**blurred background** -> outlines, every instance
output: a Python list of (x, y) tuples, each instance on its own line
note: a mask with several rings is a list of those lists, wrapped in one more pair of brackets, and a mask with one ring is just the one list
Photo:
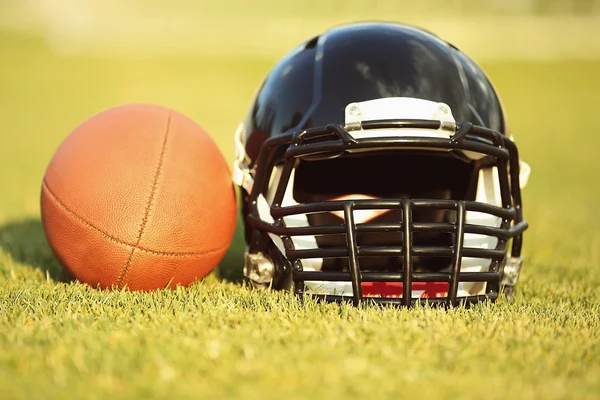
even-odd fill
[[(380, 20), (406, 22), (426, 28), (461, 48), (483, 66), (498, 89), (507, 108), (509, 122), (525, 160), (531, 164), (533, 171), (525, 196), (525, 215), (532, 225), (526, 236), (526, 256), (533, 266), (523, 273), (546, 276), (546, 284), (528, 288), (539, 292), (564, 283), (565, 272), (576, 278), (570, 285), (598, 277), (591, 265), (599, 265), (600, 231), (589, 223), (600, 219), (596, 200), (600, 190), (600, 163), (596, 154), (600, 140), (600, 123), (597, 117), (600, 104), (600, 0), (299, 0), (293, 1), (279, 0), (0, 0), (0, 231), (0, 244), (13, 259), (28, 265), (39, 265), (58, 276), (58, 267), (45, 244), (39, 221), (40, 184), (45, 168), (58, 145), (75, 126), (97, 112), (122, 103), (151, 102), (175, 108), (196, 120), (212, 135), (229, 161), (233, 160), (233, 131), (246, 113), (255, 92), (270, 67), (292, 47), (333, 25), (360, 20)], [(238, 276), (241, 265), (241, 233), (240, 229), (221, 270), (222, 276)], [(567, 237), (587, 239), (563, 241)]]

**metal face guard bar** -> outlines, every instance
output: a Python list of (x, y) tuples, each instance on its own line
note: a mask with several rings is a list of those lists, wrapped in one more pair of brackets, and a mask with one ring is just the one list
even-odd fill
[[(473, 304), (485, 299), (495, 300), (499, 294), (508, 241), (512, 240), (511, 256), (519, 260), (522, 244), (522, 233), (527, 229), (527, 222), (523, 220), (519, 179), (519, 159), (517, 149), (512, 141), (495, 131), (464, 123), (456, 126), (455, 134), (449, 138), (415, 137), (393, 137), (356, 139), (340, 125), (330, 125), (323, 128), (307, 130), (272, 138), (266, 141), (258, 158), (254, 185), (249, 196), (249, 211), (247, 223), (255, 229), (280, 236), (285, 246), (285, 255), (291, 264), (296, 294), (305, 296), (304, 281), (348, 281), (352, 283), (353, 295), (349, 296), (310, 294), (327, 301), (351, 301), (355, 305), (366, 302), (409, 306), (418, 302), (454, 306), (460, 303)], [(502, 207), (473, 201), (425, 199), (393, 199), (329, 201), (286, 206), (280, 206), (296, 160), (304, 158), (332, 158), (354, 149), (388, 149), (397, 148), (442, 149), (449, 151), (471, 151), (483, 154), (493, 161), (498, 170)], [(342, 211), (344, 216), (343, 224), (319, 226), (287, 227), (283, 218), (287, 216), (329, 211)], [(345, 234), (346, 247), (333, 248), (295, 249), (291, 237), (306, 235), (328, 235)], [(276, 164), (284, 164), (270, 210), (274, 222), (270, 223), (259, 218), (257, 202), (258, 195), (266, 193), (271, 172)], [(441, 121), (417, 120), (363, 121), (361, 129), (440, 129)], [(399, 256), (403, 267), (401, 272), (361, 272), (359, 257), (365, 256)], [(402, 211), (402, 219), (397, 223), (355, 223), (354, 211), (368, 209), (397, 209)], [(402, 282), (402, 298), (385, 298), (363, 297), (362, 282)], [(393, 232), (400, 232), (402, 239), (398, 246), (358, 246), (356, 234), (366, 232)], [(347, 258), (350, 271), (303, 271), (302, 258)], [(448, 282), (447, 298), (412, 299), (412, 282)], [(414, 256), (451, 257), (450, 272), (417, 272), (412, 269)], [(441, 232), (454, 234), (453, 246), (413, 246), (413, 232)], [(454, 210), (456, 215), (455, 222), (416, 222), (411, 219), (414, 209)], [(496, 249), (464, 248), (464, 233), (488, 235), (498, 238)], [(501, 218), (500, 227), (481, 226), (466, 223), (466, 211), (486, 213)], [(488, 272), (461, 272), (462, 257), (484, 258), (491, 261)], [(458, 284), (462, 282), (487, 282), (486, 295), (458, 297)]]

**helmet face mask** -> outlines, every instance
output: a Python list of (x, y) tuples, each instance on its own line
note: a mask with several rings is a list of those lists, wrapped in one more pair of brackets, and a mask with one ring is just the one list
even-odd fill
[[(508, 294), (517, 281), (521, 265), (522, 234), (528, 224), (523, 220), (520, 189), (528, 174), (528, 166), (520, 161), (516, 146), (506, 134), (503, 110), (491, 85), (478, 67), (458, 50), (426, 32), (396, 24), (355, 24), (334, 29), (294, 50), (273, 69), (261, 87), (247, 119), (236, 134), (237, 159), (234, 165), (234, 182), (242, 188), (247, 241), (244, 274), (257, 287), (294, 290), (299, 296), (309, 295), (329, 301), (369, 302), (410, 306), (416, 302), (448, 305), (471, 304), (486, 299), (495, 300), (503, 290)], [(440, 60), (451, 63), (455, 76), (439, 70)], [(328, 88), (328, 71), (336, 71), (337, 86)], [(289, 87), (298, 88), (299, 93), (287, 93)], [(277, 122), (291, 116), (289, 124)], [(455, 121), (455, 108), (462, 119)], [(432, 86), (437, 80), (442, 88)]]

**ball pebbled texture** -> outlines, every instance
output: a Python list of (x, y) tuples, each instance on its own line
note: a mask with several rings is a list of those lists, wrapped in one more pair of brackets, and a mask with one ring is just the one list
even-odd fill
[(204, 277), (218, 265), (231, 243), (236, 222), (235, 194), (228, 165), (217, 146), (207, 133), (191, 119), (173, 110), (156, 105), (134, 104), (115, 107), (95, 115), (76, 128), (60, 145), (49, 164), (42, 183), (41, 202), (42, 221), (47, 239), (57, 258), (74, 277), (94, 287), (105, 288), (128, 288), (132, 290), (151, 290), (179, 285), (185, 286)]

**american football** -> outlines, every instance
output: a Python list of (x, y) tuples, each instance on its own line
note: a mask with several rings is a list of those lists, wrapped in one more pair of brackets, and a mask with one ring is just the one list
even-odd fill
[(0, 2), (0, 317), (0, 399), (506, 399), (599, 399), (600, 387), (600, 178), (600, 120), (596, 118), (600, 97), (600, 0), (389, 0), (209, 1), (5, 0)]
[(215, 268), (229, 247), (236, 223), (235, 195), (230, 176), (230, 169), (220, 151), (209, 135), (192, 120), (173, 110), (153, 105), (134, 104), (112, 108), (90, 118), (75, 129), (60, 146), (50, 162), (42, 183), (41, 218), (49, 243), (57, 257), (74, 277), (95, 287), (120, 289), (126, 286), (133, 290), (150, 290), (179, 285), (185, 286), (204, 277)]

